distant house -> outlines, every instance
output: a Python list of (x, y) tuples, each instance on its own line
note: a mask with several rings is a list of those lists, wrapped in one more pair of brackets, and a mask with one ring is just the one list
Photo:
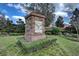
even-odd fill
[(69, 24), (64, 24), (63, 30), (64, 29), (72, 26)]

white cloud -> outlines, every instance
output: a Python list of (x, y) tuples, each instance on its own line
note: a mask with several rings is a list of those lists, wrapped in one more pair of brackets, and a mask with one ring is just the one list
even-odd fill
[(11, 7), (15, 6), (13, 4), (9, 3), (8, 2), (7, 6)]
[[(26, 4), (16, 4), (15, 3), (14, 8), (18, 9), (18, 12), (26, 13), (27, 11), (27, 14), (31, 13), (33, 11), (30, 11), (25, 8)], [(30, 4), (26, 5), (29, 6), (30, 6)]]
[(21, 7), (21, 5), (19, 4), (17, 4), (13, 6), (17, 9), (20, 9)]
[(33, 11), (32, 10), (28, 10), (26, 7), (26, 6), (29, 7), (31, 3), (27, 4), (23, 3), (25, 4), (21, 3), (22, 5), (22, 9), (21, 7), (22, 11), (27, 12), (27, 14), (29, 14)]
[(23, 13), (26, 13), (26, 9), (21, 6), (20, 9)]
[(54, 12), (55, 15), (58, 16), (68, 17), (68, 14), (65, 12)]
[(54, 12), (55, 16), (55, 21), (53, 22), (57, 22), (56, 21), (59, 16), (65, 17), (68, 17), (68, 14), (65, 12)]
[(15, 7), (15, 8), (19, 10), (19, 12), (21, 12), (26, 13), (26, 9), (24, 8), (22, 8), (24, 7), (20, 5), (22, 4), (17, 4), (13, 6)]
[(63, 11), (65, 7), (66, 6), (62, 3), (58, 3), (60, 4), (55, 4), (55, 11)]
[(7, 15), (5, 15), (5, 18), (9, 18), (9, 16)]
[(72, 25), (68, 23), (70, 22), (64, 22), (65, 25)]
[(5, 15), (5, 16), (6, 21), (8, 17), (9, 20), (13, 20), (9, 17), (11, 16)]
[(13, 19), (16, 19), (17, 22), (18, 19), (22, 19), (22, 22), (23, 20), (25, 24), (25, 18), (21, 16), (12, 16)]
[(21, 6), (21, 4), (17, 3), (19, 4), (9, 4), (11, 3), (7, 4), (9, 7), (14, 7), (15, 8), (20, 12), (26, 13), (26, 9)]
[(72, 12), (74, 10), (69, 7), (67, 7), (63, 10), (66, 12)]
[(65, 7), (63, 3), (60, 3), (59, 5), (59, 9), (61, 12), (64, 8)]
[(12, 7), (16, 8), (19, 12), (26, 13), (26, 9), (21, 6), (23, 5), (19, 4), (14, 4), (14, 6)]
[(8, 12), (4, 9), (3, 11), (2, 9), (2, 13), (6, 13)]

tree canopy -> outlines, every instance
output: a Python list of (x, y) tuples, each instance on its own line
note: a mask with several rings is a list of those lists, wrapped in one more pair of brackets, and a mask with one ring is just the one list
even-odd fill
[(63, 27), (64, 26), (63, 21), (64, 23), (63, 18), (62, 16), (59, 16), (57, 19), (56, 23), (55, 23), (57, 27)]
[[(55, 8), (53, 4), (49, 3), (32, 3), (30, 4), (22, 4), (22, 5), (26, 10), (27, 12), (27, 9), (30, 13), (31, 11), (34, 12), (39, 13), (46, 16), (45, 25), (45, 26), (49, 26), (54, 19), (54, 17), (53, 13), (55, 10)], [(29, 6), (28, 7), (28, 5), (29, 5)]]

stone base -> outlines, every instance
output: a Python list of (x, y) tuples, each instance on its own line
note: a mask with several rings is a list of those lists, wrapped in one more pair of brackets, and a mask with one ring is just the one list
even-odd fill
[(31, 35), (25, 37), (26, 42), (27, 41), (34, 41), (46, 38), (46, 36), (44, 35), (34, 35), (30, 36)]

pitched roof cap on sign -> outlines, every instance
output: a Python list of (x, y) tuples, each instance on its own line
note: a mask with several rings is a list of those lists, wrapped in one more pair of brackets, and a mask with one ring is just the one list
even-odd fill
[(47, 18), (43, 15), (39, 14), (35, 12), (31, 12), (28, 16), (24, 17), (27, 18), (31, 16), (35, 16), (43, 18)]

